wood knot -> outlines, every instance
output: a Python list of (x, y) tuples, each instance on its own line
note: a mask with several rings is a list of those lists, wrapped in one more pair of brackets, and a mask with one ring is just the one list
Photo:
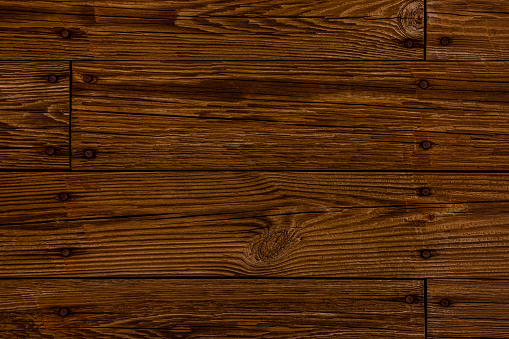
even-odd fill
[(259, 238), (253, 245), (251, 249), (251, 256), (255, 261), (262, 262), (272, 259), (274, 259), (281, 255), (288, 246), (293, 240), (293, 234), (287, 230), (272, 232), (266, 235)]
[(404, 35), (412, 38), (419, 39), (423, 37), (424, 27), (424, 7), (423, 2), (419, 1), (413, 1), (404, 6), (400, 11), (399, 16), (399, 26)]

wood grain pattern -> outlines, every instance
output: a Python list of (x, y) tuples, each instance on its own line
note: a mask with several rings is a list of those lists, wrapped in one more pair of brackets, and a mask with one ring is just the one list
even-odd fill
[[(445, 338), (482, 338), (505, 339), (509, 338), (509, 281), (505, 280), (443, 280), (439, 279), (428, 281), (428, 338), (432, 339)], [(444, 307), (439, 303), (445, 299), (449, 301), (449, 306)], [(502, 259), (507, 260), (507, 248), (506, 255)]]
[[(423, 1), (401, 0), (379, 0), (368, 2), (358, 0), (338, 1), (330, 0), (311, 3), (307, 1), (285, 0), (254, 1), (248, 0), (229, 2), (214, 0), (202, 0), (184, 1), (180, 0), (122, 1), (115, 0), (99, 1), (82, 0), (78, 1), (23, 1), (1, 0), (0, 5), (0, 39), (4, 42), (0, 52), (0, 58), (59, 59), (137, 59), (148, 60), (189, 59), (213, 60), (300, 59), (339, 59), (420, 60), (424, 59), (423, 46)], [(414, 39), (414, 48), (406, 48), (403, 43), (408, 39)], [(63, 39), (59, 33), (66, 28), (71, 38)]]
[[(379, 173), (258, 173), (254, 172), (124, 173), (72, 173), (9, 173), (1, 176), (0, 185), (6, 189), (0, 194), (2, 254), (0, 258), (0, 277), (13, 277), (212, 276), (333, 277), (386, 278), (462, 277), (509, 277), (509, 267), (506, 259), (509, 242), (509, 174)], [(63, 203), (56, 198), (59, 192), (69, 192), (71, 199)], [(419, 196), (419, 188), (431, 187), (431, 196)], [(424, 260), (420, 254), (423, 249), (431, 250), (432, 257)], [(70, 249), (70, 256), (62, 256), (62, 249)]]
[[(2, 319), (0, 330), (11, 338), (231, 338), (336, 338), (340, 337), (357, 338), (424, 338), (424, 295), (422, 281), (281, 280), (137, 280), (38, 280), (22, 281), (6, 280), (0, 281), (0, 289), (3, 293), (0, 303), (0, 312)], [(64, 306), (71, 311), (66, 317), (59, 316), (59, 311)], [(410, 305), (404, 302), (407, 295), (413, 295), (416, 301)]]
[[(0, 169), (69, 169), (69, 62), (8, 62), (2, 61), (0, 65), (1, 80), (0, 85)], [(50, 156), (46, 154), (46, 147), (55, 147), (56, 153)], [(48, 82), (48, 78), (51, 74), (57, 76), (57, 81), (53, 83)]]
[(90, 339), (193, 338), (509, 339), (509, 3), (503, 0), (0, 0), (0, 338)]
[[(428, 19), (427, 28), (427, 60), (473, 60), (477, 61), (486, 60), (509, 60), (509, 2), (502, 0), (478, 0), (474, 1), (462, 0), (427, 0)], [(449, 37), (449, 44), (445, 46), (441, 44), (442, 37)]]
[[(76, 62), (73, 66), (73, 122), (72, 126), (73, 168), (80, 169), (231, 170), (506, 170), (509, 166), (508, 108), (509, 104), (508, 62), (477, 63), (382, 62), (374, 63), (353, 62), (331, 63), (299, 62), (259, 63), (222, 62), (152, 62), (148, 63)], [(97, 150), (96, 159), (87, 159), (82, 154), (87, 149)], [(430, 141), (434, 147), (426, 151), (419, 146), (424, 139)], [(83, 83), (84, 74), (95, 77), (92, 83)], [(424, 78), (430, 86), (424, 90), (417, 85)]]

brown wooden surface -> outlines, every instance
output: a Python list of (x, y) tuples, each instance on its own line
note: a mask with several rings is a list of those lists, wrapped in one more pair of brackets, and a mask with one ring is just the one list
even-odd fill
[[(235, 338), (336, 338), (340, 337), (357, 338), (424, 338), (424, 285), (422, 281), (305, 280), (150, 280), (30, 280), (26, 281), (2, 280), (0, 286), (3, 295), (0, 299), (1, 331), (10, 333), (12, 338)], [(63, 306), (71, 311), (67, 316), (61, 317), (58, 312)], [(405, 302), (405, 296), (414, 296), (415, 302), (411, 304)]]
[[(286, 62), (272, 63), (206, 62), (154, 63), (75, 62), (73, 66), (73, 119), (72, 123), (73, 169), (226, 170), (505, 170), (509, 168), (508, 108), (509, 103), (508, 62), (477, 63), (384, 62), (376, 63), (351, 62), (333, 63)], [(82, 154), (87, 149), (97, 150), (96, 159), (87, 159)], [(419, 144), (427, 139), (433, 146), (428, 150), (422, 149)], [(422, 90), (417, 84), (425, 78), (431, 87)], [(96, 77), (92, 83), (83, 83), (84, 75)]]
[[(432, 339), (445, 338), (481, 338), (504, 339), (509, 338), (509, 281), (505, 280), (447, 280), (440, 279), (428, 281), (428, 338)], [(443, 307), (440, 302), (445, 299), (449, 301), (449, 306)], [(506, 254), (500, 260), (507, 260), (507, 247)]]
[[(428, 60), (441, 60), (445, 61), (470, 60), (480, 61), (485, 60), (509, 60), (509, 2), (505, 0), (427, 0), (427, 11), (428, 15), (427, 30), (427, 47), (426, 52)], [(449, 44), (445, 46), (440, 42), (443, 37), (449, 37)]]
[(509, 339), (509, 42), (509, 2), (505, 0), (144, 0), (0, 0), (0, 338), (59, 339), (78, 338), (321, 338)]
[[(508, 175), (495, 174), (393, 173), (242, 173), (222, 172), (142, 173), (9, 173), (1, 176), (1, 185), (6, 188), (0, 195), (2, 256), (0, 262), (0, 277), (159, 276), (229, 276), (403, 278), (443, 277), (509, 277), (509, 265), (505, 258), (509, 244), (509, 200)], [(64, 203), (56, 198), (60, 192), (68, 192), (71, 198)], [(419, 196), (420, 187), (430, 187), (431, 196)], [(426, 260), (420, 256), (423, 249), (431, 250), (433, 256)], [(70, 249), (71, 255), (63, 258), (62, 249)]]
[[(65, 169), (69, 167), (69, 62), (62, 61), (32, 62), (9, 62), (1, 61), (0, 66), (0, 169)], [(46, 153), (46, 147), (52, 147), (57, 151), (49, 157)], [(49, 75), (56, 75), (57, 81), (53, 83), (48, 82)]]
[[(4, 45), (0, 50), (0, 58), (55, 59), (156, 59), (160, 60), (177, 59), (225, 60), (284, 59), (309, 59), (423, 60), (423, 30), (424, 20), (423, 1), (395, 0), (379, 0), (368, 2), (357, 0), (338, 1), (326, 0), (314, 4), (307, 1), (285, 0), (256, 1), (248, 0), (229, 2), (214, 0), (182, 0), (120, 1), (116, 0), (98, 1), (23, 1), (1, 0), (0, 37)], [(404, 47), (406, 39), (414, 39), (414, 48)], [(71, 36), (64, 40), (59, 33), (66, 28)]]

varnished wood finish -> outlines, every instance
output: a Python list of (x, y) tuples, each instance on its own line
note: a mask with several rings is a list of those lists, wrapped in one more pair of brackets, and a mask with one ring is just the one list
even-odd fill
[[(227, 170), (231, 169), (256, 170), (507, 170), (509, 166), (508, 110), (509, 104), (508, 62), (476, 63), (450, 63), (398, 62), (368, 63), (358, 62), (324, 63), (291, 62), (267, 63), (209, 62), (153, 63), (75, 62), (73, 66), (73, 121), (72, 125), (73, 169), (116, 169)], [(87, 159), (82, 154), (87, 149), (97, 150), (96, 159)], [(419, 144), (427, 139), (433, 146), (428, 150), (422, 149)], [(428, 80), (429, 88), (421, 89), (418, 85), (421, 80)], [(95, 77), (92, 83), (83, 83), (85, 74)]]
[[(65, 169), (69, 167), (69, 62), (9, 62), (1, 61), (0, 66), (0, 169)], [(53, 147), (56, 152), (49, 157), (46, 152), (46, 147)], [(52, 75), (56, 76), (56, 82), (50, 83), (47, 78)]]
[[(447, 338), (488, 338), (505, 339), (509, 338), (509, 280), (445, 280), (439, 279), (428, 281), (428, 338), (432, 339)], [(507, 246), (505, 254), (500, 257), (500, 261), (507, 261)], [(449, 306), (445, 307), (439, 302), (443, 300), (449, 300)]]
[[(409, 338), (424, 339), (424, 285), (422, 281), (406, 281), (306, 280), (201, 280), (36, 280), (22, 281), (0, 280), (0, 290), (4, 291), (0, 299), (1, 329), (12, 334), (11, 338), (231, 338), (336, 338), (341, 337), (356, 338)], [(70, 311), (67, 316), (61, 317), (58, 311), (64, 307)], [(415, 302), (411, 304), (405, 302), (405, 296), (414, 296)]]
[[(357, 0), (338, 1), (328, 0), (312, 3), (308, 1), (284, 0), (257, 1), (249, 0), (230, 2), (215, 0), (182, 0), (120, 1), (116, 0), (96, 1), (85, 0), (73, 1), (24, 1), (1, 0), (0, 37), (4, 45), (0, 52), (0, 58), (55, 59), (155, 59), (159, 60), (178, 59), (224, 60), (287, 59), (311, 60), (315, 59), (420, 60), (424, 58), (423, 27), (424, 19), (423, 0), (379, 0), (368, 2)], [(414, 48), (404, 47), (404, 41), (413, 38)], [(71, 35), (64, 40), (59, 33), (66, 28)]]
[(411, 339), (509, 339), (509, 0), (0, 0), (0, 338), (59, 339), (222, 338)]
[[(509, 60), (509, 2), (505, 0), (427, 0), (428, 19), (427, 32), (427, 60), (441, 60), (445, 61), (472, 60), (478, 61), (485, 60)], [(444, 46), (441, 42), (442, 37), (449, 37), (449, 44)]]
[[(2, 211), (0, 240), (3, 245), (0, 267), (0, 277), (46, 276), (51, 277), (106, 276), (222, 276), (422, 278), (427, 277), (509, 277), (509, 263), (504, 259), (509, 245), (509, 204), (508, 175), (485, 174), (403, 173), (234, 173), (230, 172), (194, 173), (143, 173), (52, 173), (35, 175), (10, 173), (1, 177), (1, 185), (7, 189), (0, 195)], [(59, 192), (68, 192), (71, 198), (64, 203), (57, 199)], [(431, 188), (431, 196), (419, 196), (422, 186)], [(432, 258), (423, 259), (420, 252), (426, 248), (432, 252)], [(64, 249), (70, 249), (70, 256), (61, 256)]]

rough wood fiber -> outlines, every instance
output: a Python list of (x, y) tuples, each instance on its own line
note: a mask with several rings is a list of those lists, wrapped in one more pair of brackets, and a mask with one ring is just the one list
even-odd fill
[[(9, 62), (1, 61), (0, 66), (0, 169), (65, 169), (69, 167), (69, 62)], [(50, 156), (46, 154), (46, 147), (52, 147), (56, 148), (56, 153)], [(48, 82), (48, 78), (51, 74), (57, 76), (57, 81), (53, 83)]]
[[(445, 338), (478, 338), (505, 339), (509, 338), (509, 280), (439, 280), (428, 281), (428, 338), (432, 339)], [(439, 302), (444, 299), (449, 300), (449, 307), (443, 307)], [(504, 259), (507, 260), (507, 251)]]
[[(379, 173), (235, 173), (229, 172), (143, 173), (56, 173), (36, 174), (10, 173), (0, 176), (0, 186), (6, 187), (0, 195), (0, 241), (3, 245), (0, 266), (0, 277), (161, 276), (248, 276), (303, 277), (307, 276), (377, 278), (472, 277), (509, 277), (507, 250), (509, 243), (509, 174)], [(71, 198), (64, 203), (56, 199), (59, 192), (68, 192)], [(431, 187), (431, 196), (419, 196), (420, 187)], [(420, 255), (422, 249), (431, 250), (432, 257), (424, 260)], [(70, 256), (62, 257), (62, 249), (70, 249)]]
[[(314, 3), (307, 1), (285, 0), (255, 1), (249, 0), (230, 2), (215, 0), (203, 0), (185, 1), (178, 0), (124, 1), (111, 0), (103, 1), (23, 1), (1, 0), (0, 5), (0, 38), (5, 46), (0, 49), (0, 58), (61, 59), (160, 59), (243, 60), (266, 59), (364, 59), (423, 60), (423, 1), (393, 0), (379, 0), (368, 2), (353, 0), (339, 2), (331, 0)], [(403, 45), (406, 39), (414, 39), (414, 48), (407, 48)], [(70, 38), (64, 39), (59, 34), (64, 28), (70, 32)]]
[[(72, 127), (73, 169), (112, 169), (231, 170), (475, 170), (507, 170), (509, 166), (509, 117), (507, 113), (509, 106), (508, 62), (479, 63), (379, 62), (375, 63), (353, 62), (331, 63), (300, 62), (258, 63), (223, 62), (146, 62), (75, 62), (73, 66), (73, 122)], [(97, 150), (96, 159), (87, 159), (82, 154), (87, 149)], [(424, 139), (430, 141), (434, 147), (426, 151), (419, 146)], [(430, 86), (422, 90), (417, 84), (425, 78)], [(95, 77), (91, 84), (82, 82), (84, 75)]]
[[(473, 1), (465, 0), (427, 0), (428, 17), (427, 30), (427, 59), (448, 61), (453, 60), (472, 60), (476, 61), (489, 60), (509, 60), (509, 2), (505, 0), (477, 0)], [(441, 44), (442, 37), (449, 37), (449, 44), (445, 46)]]
[[(0, 299), (1, 330), (11, 338), (233, 338), (332, 338), (345, 337), (358, 339), (371, 337), (384, 338), (424, 338), (424, 287), (422, 281), (395, 281), (309, 280), (72, 280), (36, 280), (26, 281), (2, 280), (0, 284), (3, 293)], [(61, 317), (58, 312), (64, 306), (71, 311), (66, 317)], [(404, 302), (407, 295), (414, 296), (415, 302), (411, 304)]]

